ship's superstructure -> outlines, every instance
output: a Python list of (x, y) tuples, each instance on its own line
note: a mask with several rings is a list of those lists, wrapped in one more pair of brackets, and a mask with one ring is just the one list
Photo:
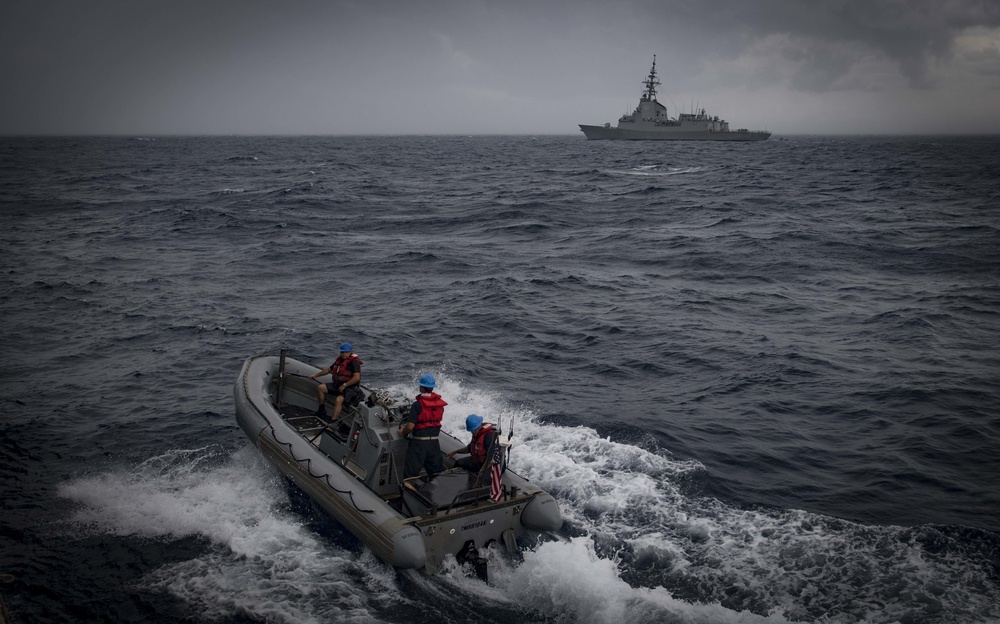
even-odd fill
[(771, 133), (766, 131), (751, 131), (746, 129), (730, 130), (728, 122), (716, 116), (709, 116), (703, 108), (695, 113), (681, 113), (675, 118), (669, 117), (666, 107), (656, 100), (656, 87), (661, 84), (656, 78), (656, 59), (654, 55), (650, 73), (643, 82), (644, 88), (638, 105), (632, 113), (623, 115), (614, 129), (609, 122), (601, 126), (579, 125), (588, 139), (629, 140), (705, 140), (760, 141), (768, 139)]

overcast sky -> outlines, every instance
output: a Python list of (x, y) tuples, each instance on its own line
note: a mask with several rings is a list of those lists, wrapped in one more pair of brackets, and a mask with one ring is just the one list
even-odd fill
[(732, 128), (768, 129), (777, 134), (1000, 133), (1000, 0), (410, 0), (406, 1), (4, 0), (0, 5), (0, 134), (580, 134), (577, 125), (613, 122), (636, 105), (655, 53), (660, 82), (659, 98), (672, 116), (697, 106), (728, 120)]

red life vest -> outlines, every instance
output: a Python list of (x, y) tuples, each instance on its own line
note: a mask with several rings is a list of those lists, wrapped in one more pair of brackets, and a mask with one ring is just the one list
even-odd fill
[(421, 410), (418, 416), (418, 421), (415, 425), (414, 430), (418, 430), (431, 427), (440, 427), (442, 421), (444, 408), (447, 404), (437, 393), (419, 394), (416, 398), (421, 407)]
[(489, 433), (495, 433), (492, 423), (483, 423), (473, 434), (471, 442), (469, 446), (470, 454), (473, 460), (477, 464), (482, 465), (486, 463), (488, 459), (487, 454), (491, 449), (487, 448), (485, 444), (486, 435)]
[(348, 368), (347, 364), (351, 361), (356, 361), (360, 372), (360, 368), (362, 362), (357, 355), (352, 353), (348, 358), (339, 357), (331, 366), (331, 373), (335, 381), (342, 383), (349, 381), (355, 375)]

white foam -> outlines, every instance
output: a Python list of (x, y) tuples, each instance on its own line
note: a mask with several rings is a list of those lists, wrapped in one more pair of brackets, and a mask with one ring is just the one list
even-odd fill
[[(571, 621), (602, 621), (624, 614), (624, 620), (643, 620), (648, 609), (654, 622), (664, 611), (680, 621), (759, 621), (743, 608), (769, 614), (773, 621), (796, 620), (838, 622), (889, 622), (949, 613), (958, 621), (978, 621), (1000, 601), (987, 565), (964, 562), (960, 547), (929, 553), (919, 536), (924, 533), (935, 543), (949, 541), (932, 527), (917, 529), (866, 526), (796, 510), (736, 507), (711, 498), (686, 496), (679, 487), (682, 478), (705, 470), (699, 463), (601, 437), (590, 427), (564, 427), (543, 423), (531, 411), (511, 406), (499, 397), (442, 375), (442, 393), (451, 404), (446, 411), (445, 428), (465, 440), (464, 416), (472, 411), (491, 421), (516, 422), (512, 468), (557, 497), (566, 522), (565, 533), (584, 535), (567, 543), (546, 543), (514, 570), (506, 589), (545, 613), (561, 613), (573, 603), (590, 604), (574, 610)], [(715, 597), (697, 607), (675, 601), (662, 587), (670, 583), (699, 586), (698, 595)], [(589, 592), (605, 595), (607, 602), (591, 603), (573, 588), (578, 581)], [(617, 562), (628, 562), (630, 583), (623, 581)], [(726, 610), (714, 601), (739, 606)], [(594, 586), (581, 577), (602, 579)], [(617, 588), (609, 595), (601, 593), (605, 587)]]
[(705, 168), (700, 166), (682, 167), (669, 167), (665, 168), (659, 165), (641, 165), (628, 170), (609, 170), (608, 173), (633, 176), (659, 177), (701, 172)]
[[(447, 402), (443, 428), (465, 441), (464, 419), (474, 412), (508, 430), (514, 418), (512, 469), (555, 495), (567, 521), (560, 539), (548, 536), (517, 564), (490, 551), (490, 587), (466, 577), (454, 562), (445, 563), (439, 576), (404, 575), (418, 587), (417, 598), (400, 598), (397, 573), (363, 550), (361, 555), (342, 549), (303, 525), (301, 518), (288, 510), (287, 487), (251, 445), (231, 455), (217, 448), (168, 452), (137, 467), (79, 479), (62, 487), (61, 494), (82, 504), (74, 520), (99, 532), (150, 538), (194, 536), (210, 540), (213, 547), (197, 558), (157, 570), (147, 581), (218, 617), (246, 613), (257, 618), (280, 622), (370, 621), (431, 594), (443, 600), (487, 601), (515, 612), (524, 604), (544, 617), (569, 622), (759, 622), (763, 621), (886, 622), (921, 618), (938, 610), (965, 622), (981, 620), (1000, 602), (988, 570), (969, 564), (959, 547), (926, 550), (921, 537), (947, 542), (931, 528), (870, 527), (795, 510), (743, 509), (714, 499), (685, 495), (678, 483), (705, 470), (699, 463), (602, 437), (590, 427), (566, 427), (545, 423), (529, 410), (442, 373), (435, 373)], [(697, 587), (698, 604), (677, 599), (665, 587)], [(390, 388), (393, 394), (415, 395), (410, 382)]]
[(617, 562), (597, 555), (590, 537), (578, 537), (565, 542), (548, 542), (525, 554), (524, 563), (510, 574), (495, 581), (503, 586), (510, 598), (544, 613), (559, 613), (562, 620), (587, 624), (602, 624), (610, 622), (627, 622), (631, 624), (673, 622), (705, 623), (756, 622), (784, 623), (789, 621), (780, 615), (761, 616), (748, 612), (738, 612), (713, 604), (692, 604), (674, 598), (663, 587), (643, 588), (632, 587), (621, 578)]
[(288, 501), (284, 482), (261, 460), (256, 448), (249, 446), (228, 457), (218, 448), (171, 451), (132, 468), (79, 479), (61, 487), (61, 495), (83, 504), (72, 519), (96, 532), (152, 538), (197, 536), (211, 541), (212, 546), (199, 557), (158, 569), (145, 580), (148, 587), (162, 589), (187, 601), (208, 618), (227, 617), (239, 612), (274, 622), (378, 622), (373, 612), (384, 605), (382, 595), (394, 596), (399, 592), (370, 592), (368, 588), (383, 588), (394, 583), (394, 571), (365, 551), (360, 557), (321, 539), (287, 509)]

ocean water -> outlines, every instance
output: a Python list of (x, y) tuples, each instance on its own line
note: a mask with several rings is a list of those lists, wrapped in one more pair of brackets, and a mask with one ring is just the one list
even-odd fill
[[(578, 136), (551, 137), (152, 137), (0, 139), (0, 213), (4, 229), (0, 269), (0, 593), (15, 622), (410, 622), (697, 623), (764, 622), (979, 623), (1000, 621), (1000, 143), (997, 137), (793, 137), (754, 144), (589, 142)], [(346, 339), (362, 357), (366, 385), (411, 393), (418, 374), (433, 372), (447, 401), (446, 428), (461, 436), (463, 417), (473, 411), (513, 429), (512, 467), (557, 496), (566, 524), (509, 559), (492, 553), (488, 586), (449, 564), (438, 576), (390, 569), (263, 461), (235, 424), (231, 389), (244, 358), (281, 349), (323, 367)]]

